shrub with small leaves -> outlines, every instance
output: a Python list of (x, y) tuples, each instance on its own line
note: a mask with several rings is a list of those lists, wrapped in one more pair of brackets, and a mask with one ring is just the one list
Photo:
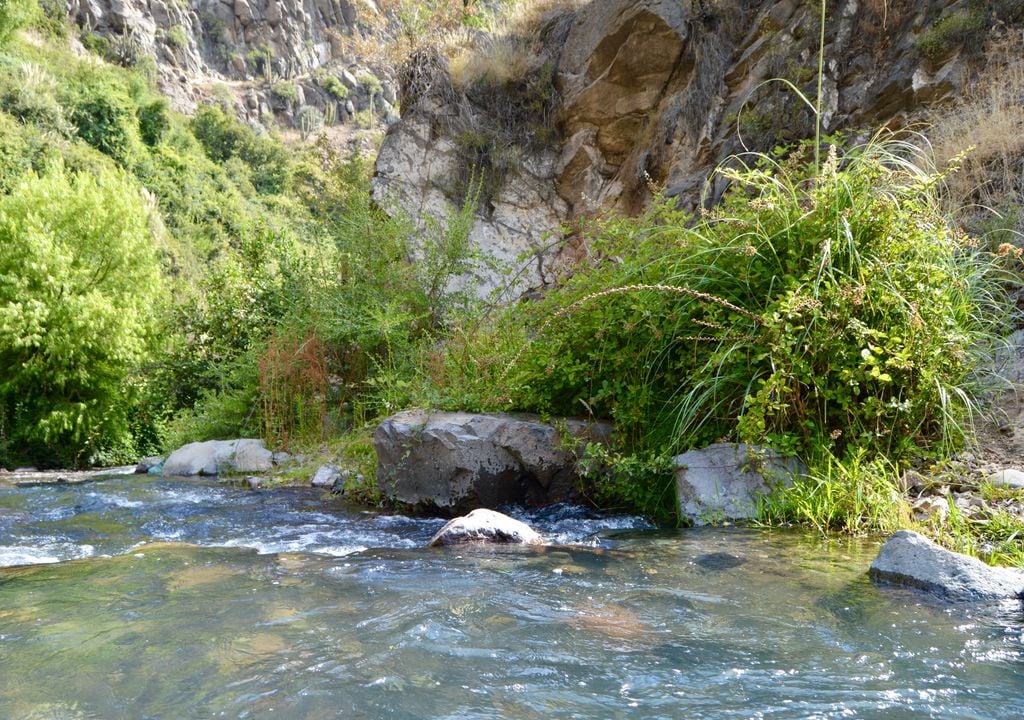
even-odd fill
[(326, 75), (321, 81), (322, 88), (337, 99), (344, 100), (348, 97), (349, 91), (347, 87), (334, 75)]

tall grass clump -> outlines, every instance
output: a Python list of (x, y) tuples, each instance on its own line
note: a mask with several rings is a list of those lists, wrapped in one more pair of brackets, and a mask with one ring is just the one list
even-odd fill
[(732, 184), (721, 206), (696, 218), (680, 213), (664, 200), (638, 218), (597, 221), (587, 238), (593, 262), (530, 310), (532, 341), (509, 365), (506, 378), (515, 404), (553, 413), (590, 413), (615, 420), (624, 443), (634, 451), (662, 457), (723, 439), (763, 444), (811, 460), (865, 452), (866, 461), (885, 456), (895, 465), (919, 456), (943, 455), (970, 437), (977, 362), (1006, 326), (1008, 304), (999, 271), (1006, 259), (986, 252), (947, 222), (935, 194), (944, 174), (930, 171), (913, 145), (887, 138), (840, 153), (834, 146), (819, 167), (806, 147), (783, 157), (758, 156), (719, 170)]
[(911, 524), (911, 510), (904, 496), (899, 468), (884, 458), (867, 459), (865, 451), (855, 451), (842, 460), (828, 454), (805, 476), (798, 479), (793, 485), (764, 499), (758, 513), (759, 521), (768, 525), (782, 525), (792, 523), (811, 526), (823, 534), (834, 532), (861, 534), (896, 531)]

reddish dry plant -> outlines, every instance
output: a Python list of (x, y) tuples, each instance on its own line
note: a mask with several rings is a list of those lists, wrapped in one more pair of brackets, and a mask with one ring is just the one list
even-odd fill
[(265, 437), (276, 446), (287, 448), (293, 440), (319, 440), (323, 434), (327, 419), (328, 375), (327, 351), (325, 345), (311, 329), (303, 335), (277, 334), (271, 338), (259, 363), (260, 404), (262, 413)]

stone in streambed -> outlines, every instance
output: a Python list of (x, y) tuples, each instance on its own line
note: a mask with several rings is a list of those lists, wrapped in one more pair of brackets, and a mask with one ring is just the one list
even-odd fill
[(223, 473), (258, 473), (270, 471), (272, 467), (272, 453), (266, 449), (262, 440), (252, 439), (240, 439), (236, 440), (195, 442), (185, 445), (172, 453), (163, 464), (162, 476), (189, 476), (196, 475), (213, 476)]
[(613, 430), (609, 425), (569, 419), (552, 424), (544, 423), (534, 416), (453, 412), (428, 413), (414, 410), (396, 414), (383, 421), (373, 434), (378, 460), (377, 480), (381, 491), (390, 499), (417, 509), (449, 515), (458, 515), (477, 508), (494, 508), (505, 504), (544, 505), (572, 499), (578, 474), (571, 445), (607, 439)]
[(343, 481), (343, 473), (336, 465), (325, 464), (317, 469), (311, 478), (310, 483), (313, 487), (328, 489), (333, 489)]
[(533, 545), (544, 544), (543, 538), (527, 524), (498, 512), (486, 509), (477, 509), (464, 516), (453, 519), (441, 528), (427, 544), (432, 547), (474, 543), (503, 544), (529, 544)]
[(138, 463), (135, 470), (135, 474), (146, 474), (151, 472), (154, 467), (161, 466), (164, 460), (162, 456), (150, 456), (141, 459)]
[(973, 601), (1024, 598), (1024, 572), (1008, 568), (992, 567), (975, 558), (946, 550), (920, 534), (909, 530), (901, 530), (888, 539), (870, 567), (869, 574), (873, 580), (914, 587), (955, 600)]

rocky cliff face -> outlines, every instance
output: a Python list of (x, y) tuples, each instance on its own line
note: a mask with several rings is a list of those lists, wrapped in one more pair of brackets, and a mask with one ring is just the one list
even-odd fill
[(134, 58), (154, 58), (161, 88), (181, 111), (192, 112), (198, 103), (210, 101), (215, 85), (230, 92), (238, 115), (256, 123), (273, 114), (295, 126), (351, 119), (357, 111), (372, 107), (379, 118), (398, 119), (391, 105), (395, 100), (395, 89), (367, 78), (369, 70), (358, 65), (358, 58), (347, 58), (342, 39), (357, 27), (356, 7), (348, 0), (68, 0), (69, 16), (88, 34), (100, 35), (112, 42), (116, 53)]
[[(519, 142), (518, 157), (477, 217), (471, 238), (483, 251), (507, 259), (526, 250), (532, 258), (520, 267), (518, 291), (548, 283), (562, 264), (572, 259), (561, 226), (600, 207), (633, 213), (651, 201), (651, 187), (661, 187), (684, 206), (694, 208), (704, 193), (713, 200), (725, 188), (720, 180), (707, 185), (712, 169), (730, 155), (814, 136), (814, 113), (786, 84), (771, 78), (784, 78), (813, 99), (816, 91), (818, 29), (817, 4), (790, 0), (594, 0), (575, 11), (550, 16), (539, 36), (544, 40), (532, 66), (552, 67), (555, 142), (539, 149)], [(902, 126), (927, 106), (957, 93), (968, 79), (978, 32), (987, 32), (992, 18), (972, 15), (974, 5), (963, 0), (844, 0), (829, 4), (821, 117), (824, 131), (871, 130), (883, 125)], [(474, 158), (459, 151), (468, 124), (451, 123), (452, 116), (488, 112), (477, 87), (455, 89), (442, 66), (429, 86), (450, 88), (448, 92), (409, 93), (401, 121), (389, 130), (378, 159), (374, 193), (383, 205), (394, 203), (440, 218), (461, 198), (452, 182)], [(518, 101), (515, 82), (507, 84), (510, 104)], [(485, 286), (500, 287), (502, 279), (491, 276)], [(971, 19), (974, 35), (963, 29), (963, 18)]]

